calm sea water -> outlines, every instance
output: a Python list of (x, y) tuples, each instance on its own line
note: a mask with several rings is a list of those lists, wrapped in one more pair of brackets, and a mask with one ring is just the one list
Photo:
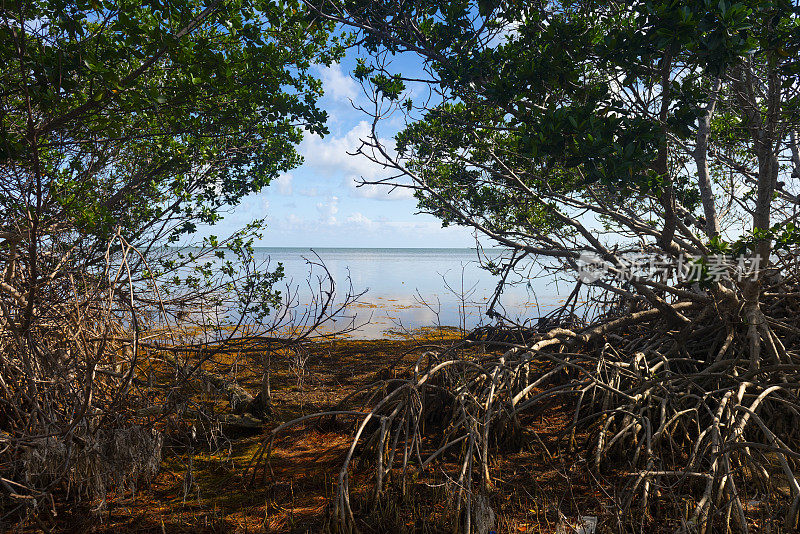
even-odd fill
[[(272, 266), (280, 262), (284, 267), (287, 284), (298, 289), (298, 300), (305, 306), (310, 298), (308, 282), (310, 262), (323, 262), (336, 282), (338, 299), (342, 299), (351, 282), (354, 292), (367, 291), (356, 304), (348, 308), (347, 316), (355, 316), (357, 324), (366, 323), (352, 336), (359, 338), (378, 338), (398, 332), (431, 326), (448, 326), (470, 328), (490, 321), (485, 313), (499, 279), (481, 267), (477, 251), (473, 249), (425, 249), (257, 248), (259, 259), (269, 259)], [(537, 318), (554, 309), (571, 288), (517, 276), (514, 284), (504, 290), (500, 300), (500, 309), (509, 317), (520, 322)], [(485, 256), (496, 261), (507, 251), (489, 249), (484, 251)], [(321, 275), (320, 267), (316, 267), (313, 272)], [(339, 327), (347, 321), (339, 321)]]

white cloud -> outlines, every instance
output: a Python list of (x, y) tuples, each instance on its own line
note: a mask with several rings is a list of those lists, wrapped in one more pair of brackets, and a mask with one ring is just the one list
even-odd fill
[(472, 246), (474, 242), (469, 229), (454, 226), (443, 228), (438, 220), (390, 220), (383, 217), (371, 218), (360, 212), (351, 212), (345, 216), (341, 216), (337, 198), (331, 197), (325, 201), (317, 204), (318, 217), (300, 215), (289, 213), (275, 220), (271, 228), (271, 241), (275, 242), (290, 243), (294, 246), (404, 246), (428, 246), (435, 244), (442, 246)]
[(306, 165), (322, 171), (332, 172), (343, 171), (347, 173), (361, 175), (371, 178), (375, 177), (382, 171), (382, 166), (373, 163), (361, 156), (350, 155), (361, 146), (361, 139), (365, 139), (370, 135), (371, 129), (370, 124), (365, 121), (361, 121), (344, 135), (339, 137), (331, 136), (324, 139), (314, 134), (307, 134), (300, 146), (300, 151), (304, 158)]
[(300, 217), (293, 213), (290, 213), (285, 219), (284, 223), (281, 225), (286, 229), (302, 228), (305, 224), (305, 220), (301, 217)]
[(517, 39), (520, 35), (520, 29), (523, 24), (523, 21), (512, 21), (512, 22), (505, 24), (497, 36), (497, 40), (500, 42), (493, 42), (492, 45), (496, 46), (499, 44), (505, 44), (508, 40)]
[(326, 201), (317, 203), (316, 207), (320, 215), (320, 219), (324, 224), (331, 225), (336, 225), (337, 223), (336, 215), (339, 211), (338, 204), (338, 197), (332, 196)]
[(368, 184), (363, 184), (359, 185), (358, 177), (352, 176), (348, 176), (345, 181), (345, 185), (349, 188), (351, 196), (361, 198), (366, 198), (376, 200), (398, 200), (409, 199), (413, 197), (413, 190), (406, 188), (396, 188), (392, 190), (390, 186), (386, 185)]
[(346, 223), (366, 229), (371, 230), (376, 226), (376, 223), (369, 218), (365, 216), (359, 212), (355, 212), (346, 218)]
[(293, 191), (292, 183), (293, 179), (293, 175), (290, 173), (280, 174), (280, 176), (274, 180), (272, 185), (277, 188), (277, 193), (284, 196), (288, 196), (292, 195)]
[(340, 64), (334, 64), (328, 67), (322, 66), (318, 67), (323, 85), (324, 94), (332, 97), (336, 100), (354, 100), (358, 94), (358, 84), (348, 75), (342, 72)]
[(302, 196), (309, 197), (314, 197), (321, 196), (321, 194), (317, 187), (312, 187), (308, 188), (305, 188), (298, 191), (298, 194)]
[[(339, 137), (333, 136), (324, 139), (316, 135), (307, 135), (301, 144), (300, 150), (308, 167), (316, 170), (323, 175), (344, 174), (344, 185), (353, 197), (381, 200), (399, 200), (411, 198), (413, 193), (408, 189), (400, 188), (390, 192), (391, 187), (378, 185), (366, 185), (358, 186), (361, 180), (373, 181), (392, 176), (395, 172), (383, 165), (371, 161), (362, 155), (354, 154), (362, 145), (362, 141), (371, 135), (371, 125), (365, 121), (361, 121), (344, 135)], [(394, 140), (381, 138), (380, 140), (390, 155), (394, 154)], [(316, 188), (312, 188), (313, 192), (317, 193)]]

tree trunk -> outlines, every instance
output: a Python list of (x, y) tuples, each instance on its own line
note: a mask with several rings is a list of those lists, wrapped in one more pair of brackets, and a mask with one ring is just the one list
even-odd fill
[(707, 156), (711, 122), (721, 85), (721, 77), (716, 77), (711, 95), (704, 114), (699, 120), (696, 146), (693, 156), (697, 167), (698, 181), (706, 222), (706, 234), (710, 237), (718, 236), (720, 232), (719, 222), (715, 204), (716, 200), (712, 188), (709, 173)]

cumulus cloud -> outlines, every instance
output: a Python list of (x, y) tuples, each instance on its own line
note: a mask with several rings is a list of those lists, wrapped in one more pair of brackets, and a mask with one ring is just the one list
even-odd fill
[(292, 181), (293, 183), (293, 175), (290, 173), (282, 174), (272, 182), (273, 187), (277, 190), (278, 194), (285, 196), (290, 196), (293, 192)]
[(382, 170), (382, 166), (376, 165), (365, 158), (351, 155), (361, 144), (361, 140), (368, 137), (371, 129), (369, 123), (361, 121), (343, 136), (330, 136), (324, 139), (315, 134), (307, 134), (299, 147), (305, 161), (305, 164), (318, 170), (332, 172), (341, 171), (373, 178)]
[(406, 188), (397, 188), (393, 189), (389, 186), (370, 184), (361, 184), (355, 177), (351, 176), (345, 179), (345, 186), (350, 189), (351, 196), (361, 198), (366, 198), (376, 200), (398, 200), (409, 199), (413, 197), (413, 190)]
[(377, 225), (374, 221), (359, 212), (355, 212), (348, 216), (345, 223), (366, 229), (372, 229)]
[[(316, 135), (307, 135), (301, 144), (300, 149), (307, 166), (324, 175), (344, 174), (344, 185), (349, 192), (350, 196), (380, 200), (398, 200), (411, 198), (411, 191), (406, 189), (396, 189), (390, 192), (390, 187), (375, 185), (366, 185), (358, 186), (362, 179), (372, 181), (391, 176), (393, 172), (385, 166), (373, 162), (361, 155), (352, 155), (361, 147), (363, 139), (367, 139), (371, 132), (371, 125), (365, 121), (361, 121), (344, 135), (322, 138)], [(380, 139), (390, 155), (394, 152), (393, 139)]]
[(317, 187), (311, 187), (309, 188), (305, 188), (298, 191), (298, 194), (302, 196), (309, 197), (315, 197), (320, 196), (320, 193)]
[(326, 201), (317, 203), (316, 207), (320, 215), (320, 219), (324, 224), (331, 225), (336, 225), (337, 223), (336, 215), (339, 211), (338, 204), (339, 200), (337, 196), (331, 196)]
[(523, 24), (523, 21), (514, 21), (505, 24), (502, 28), (498, 36), (501, 40), (501, 44), (504, 44), (508, 40), (515, 39), (520, 36), (520, 29)]
[(354, 100), (358, 94), (358, 84), (348, 75), (342, 72), (341, 66), (337, 63), (328, 67), (320, 66), (318, 68), (323, 85), (324, 94), (330, 96), (336, 100)]
[(298, 229), (302, 228), (305, 224), (305, 220), (294, 213), (289, 213), (281, 225), (285, 229)]
[(270, 227), (271, 241), (296, 246), (373, 246), (377, 247), (396, 246), (473, 246), (473, 238), (469, 229), (453, 226), (442, 229), (440, 221), (428, 217), (421, 220), (392, 220), (383, 216), (367, 215), (361, 212), (343, 210), (339, 197), (329, 197), (318, 203), (317, 212), (308, 214), (287, 213), (275, 218)]
[(456, 227), (442, 228), (440, 221), (407, 221), (389, 220), (383, 217), (373, 219), (360, 212), (353, 212), (342, 218), (336, 217), (339, 213), (339, 198), (335, 196), (316, 204), (318, 215), (316, 220), (291, 213), (287, 214), (280, 222), (279, 226), (284, 231), (312, 234), (334, 230), (338, 235), (351, 236), (355, 233), (390, 236), (396, 235), (415, 236), (423, 239), (428, 236), (439, 234), (443, 235), (470, 232), (462, 228)]

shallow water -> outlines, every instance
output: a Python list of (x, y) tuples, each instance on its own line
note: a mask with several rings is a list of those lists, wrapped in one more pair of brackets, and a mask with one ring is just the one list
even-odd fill
[[(308, 303), (310, 293), (307, 283), (310, 262), (322, 260), (337, 284), (337, 294), (340, 301), (348, 287), (348, 276), (355, 292), (366, 291), (357, 304), (348, 307), (348, 316), (355, 316), (357, 324), (367, 323), (351, 336), (366, 339), (383, 337), (389, 333), (431, 326), (450, 326), (468, 328), (489, 322), (485, 313), (499, 279), (481, 267), (476, 249), (382, 249), (302, 248), (256, 248), (259, 259), (269, 259), (272, 266), (279, 262), (285, 267), (286, 281), (300, 289), (299, 296), (302, 306)], [(499, 310), (516, 321), (534, 320), (555, 308), (571, 288), (563, 286), (559, 289), (555, 284), (518, 277), (501, 295)], [(496, 260), (508, 251), (490, 249), (483, 252), (490, 259)], [(314, 272), (319, 274), (321, 270), (317, 267)], [(339, 320), (340, 326), (347, 321)]]

